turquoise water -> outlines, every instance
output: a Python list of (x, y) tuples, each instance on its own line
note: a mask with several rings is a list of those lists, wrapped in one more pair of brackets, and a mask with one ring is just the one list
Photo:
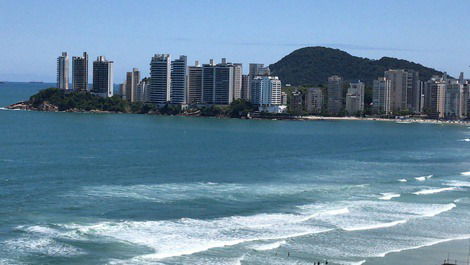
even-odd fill
[[(452, 239), (470, 237), (470, 151), (470, 131), (468, 127), (360, 121), (325, 121), (309, 122), (287, 121), (256, 121), (228, 119), (174, 117), (116, 114), (51, 113), (0, 110), (0, 264), (306, 264), (325, 259), (332, 264), (360, 264), (369, 258)], [(0, 107), (26, 98), (50, 84), (0, 83)]]

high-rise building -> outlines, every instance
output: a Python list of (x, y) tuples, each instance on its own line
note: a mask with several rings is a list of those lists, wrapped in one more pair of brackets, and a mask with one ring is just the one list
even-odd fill
[(425, 83), (425, 97), (424, 95), (425, 101), (424, 110), (427, 115), (431, 118), (440, 119), (445, 117), (445, 104), (447, 83), (447, 79), (445, 73), (443, 77), (439, 77), (435, 76)]
[(364, 94), (365, 86), (363, 82), (358, 81), (354, 83), (350, 83), (350, 87), (348, 89), (346, 96), (346, 112), (350, 115), (355, 115), (355, 114), (364, 112)]
[(222, 63), (215, 65), (212, 59), (209, 64), (203, 64), (202, 98), (203, 104), (215, 104), (226, 105), (230, 104), (233, 100), (233, 65), (226, 62), (226, 60), (222, 58)]
[(88, 89), (88, 55), (85, 51), (82, 56), (76, 56), (72, 57), (72, 86), (73, 90), (78, 91), (87, 91)]
[(249, 66), (248, 81), (247, 79), (248, 85), (248, 86), (246, 89), (246, 100), (251, 100), (251, 94), (252, 96), (251, 87), (252, 81), (254, 78), (255, 77), (261, 75), (259, 74), (266, 71), (262, 70), (265, 69), (264, 64), (254, 63), (250, 63)]
[(409, 111), (415, 113), (420, 113), (423, 105), (422, 98), (423, 100), (423, 87), (419, 79), (419, 73), (413, 70), (395, 69), (391, 69), (385, 72), (385, 78), (391, 81), (391, 106), (392, 112), (397, 113), (403, 111)]
[(306, 100), (305, 101), (306, 109), (308, 113), (317, 114), (318, 114), (322, 113), (323, 109), (323, 104), (324, 100), (323, 92), (322, 88), (318, 87), (313, 87), (311, 88), (307, 88)]
[(119, 94), (122, 99), (125, 99), (126, 89), (126, 84), (125, 82), (119, 85)]
[(215, 69), (215, 76), (214, 99), (214, 104), (226, 105), (230, 104), (233, 100), (233, 67), (229, 65), (219, 64)]
[(132, 72), (127, 72), (126, 75), (125, 97), (127, 100), (131, 102), (136, 102), (140, 100), (138, 100), (137, 91), (137, 87), (140, 81), (140, 72), (138, 68), (133, 68)]
[(143, 102), (148, 102), (149, 100), (150, 81), (150, 79), (149, 78), (145, 78), (141, 80), (137, 86), (136, 97), (136, 101)]
[(187, 88), (188, 86), (187, 92), (188, 98), (187, 100), (188, 104), (201, 104), (202, 102), (202, 87), (203, 73), (203, 69), (199, 63), (200, 62), (196, 61), (194, 66), (189, 66), (188, 69), (188, 77)]
[(233, 66), (233, 94), (234, 100), (242, 98), (242, 72), (243, 74), (242, 64), (236, 63), (234, 63)]
[(97, 95), (104, 97), (113, 97), (113, 61), (109, 61), (103, 56), (99, 56), (96, 61), (93, 62), (93, 87), (91, 92)]
[(242, 75), (242, 80), (241, 95), (242, 99), (249, 101), (250, 99), (251, 92), (250, 89), (250, 76), (248, 75)]
[(260, 75), (260, 69), (263, 68), (264, 68), (264, 64), (252, 63), (250, 63), (249, 66), (249, 74), (253, 79), (256, 76)]
[(177, 59), (172, 61), (171, 66), (171, 96), (170, 96), (172, 104), (187, 104), (187, 78), (188, 72), (187, 61), (187, 57), (182, 55)]
[(303, 109), (304, 104), (304, 100), (303, 95), (299, 90), (294, 90), (289, 96), (288, 104), (288, 108), (291, 113), (300, 114), (303, 112), (304, 108)]
[(464, 96), (463, 85), (457, 80), (448, 80), (448, 82), (445, 93), (445, 113), (444, 115), (446, 119), (462, 119), (464, 116), (463, 100), (462, 99)]
[(288, 103), (288, 96), (286, 92), (281, 92), (281, 104), (283, 105), (287, 105)]
[(57, 58), (57, 88), (62, 89), (68, 90), (69, 88), (69, 58), (67, 54), (67, 52), (62, 52), (62, 55)]
[(281, 105), (281, 82), (277, 76), (256, 76), (252, 81), (252, 86), (251, 84), (252, 89), (251, 102), (256, 105), (264, 106)]
[(328, 78), (328, 86), (327, 93), (328, 97), (327, 108), (329, 114), (336, 115), (341, 114), (339, 113), (343, 110), (344, 92), (343, 85), (343, 81), (342, 77), (334, 75)]
[(418, 71), (410, 70), (406, 70), (406, 76), (407, 78), (406, 83), (407, 105), (407, 109), (412, 112), (415, 113), (421, 113), (422, 109), (422, 102), (423, 94), (421, 82), (419, 79), (419, 73)]
[(164, 104), (170, 102), (171, 90), (171, 58), (169, 54), (156, 54), (152, 59), (150, 65), (150, 85), (149, 102), (160, 104)]
[(384, 76), (373, 81), (373, 92), (372, 107), (372, 111), (377, 114), (391, 114), (391, 81), (385, 78)]
[(402, 111), (408, 110), (407, 101), (407, 83), (408, 79), (406, 71), (402, 69), (398, 69), (394, 70), (392, 69), (385, 72), (385, 78), (391, 81), (391, 109), (393, 113), (398, 113)]

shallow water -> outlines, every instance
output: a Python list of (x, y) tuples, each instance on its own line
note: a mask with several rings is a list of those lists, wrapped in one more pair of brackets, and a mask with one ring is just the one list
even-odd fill
[[(143, 115), (64, 113), (48, 113), (0, 110), (0, 264), (310, 264), (314, 261), (326, 259), (335, 264), (358, 264), (369, 258), (456, 238), (470, 237), (469, 221), (470, 143), (462, 140), (470, 137), (468, 127), (364, 121), (255, 121), (228, 119), (171, 117)], [(0, 107), (26, 98), (48, 84), (0, 83)]]

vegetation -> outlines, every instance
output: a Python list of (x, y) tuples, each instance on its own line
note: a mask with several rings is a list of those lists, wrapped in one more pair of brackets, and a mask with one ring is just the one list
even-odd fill
[(240, 99), (233, 101), (230, 106), (215, 105), (199, 107), (193, 106), (188, 109), (183, 110), (180, 105), (176, 105), (166, 104), (158, 109), (154, 104), (138, 102), (132, 103), (122, 99), (118, 96), (114, 96), (110, 98), (103, 98), (92, 94), (88, 92), (70, 92), (60, 89), (54, 88), (50, 88), (41, 91), (31, 97), (26, 103), (35, 109), (46, 110), (40, 106), (49, 105), (55, 106), (60, 111), (102, 111), (124, 113), (131, 113), (140, 114), (153, 113), (165, 115), (192, 114), (197, 113), (201, 116), (218, 116), (238, 118), (245, 117), (248, 113), (256, 111), (258, 109), (248, 101)]
[(435, 69), (426, 67), (422, 65), (404, 60), (388, 57), (384, 57), (378, 60), (374, 60), (353, 56), (343, 51), (336, 49), (321, 47), (307, 47), (296, 50), (279, 61), (269, 66), (270, 70), (274, 75), (278, 75), (284, 84), (315, 86), (322, 84), (326, 84), (329, 76), (336, 75), (340, 75), (347, 81), (354, 81), (361, 80), (365, 82), (367, 87), (372, 87), (372, 81), (384, 75), (384, 71), (394, 68), (397, 69), (411, 69), (419, 71), (422, 80), (428, 80), (433, 75), (443, 74)]
[(92, 94), (88, 92), (70, 92), (56, 88), (47, 88), (30, 97), (29, 104), (33, 107), (37, 108), (46, 103), (56, 106), (59, 111), (70, 111), (74, 110), (79, 111), (103, 111), (127, 113), (148, 113), (157, 109), (153, 105), (140, 103), (131, 103), (116, 96), (108, 98), (103, 98)]

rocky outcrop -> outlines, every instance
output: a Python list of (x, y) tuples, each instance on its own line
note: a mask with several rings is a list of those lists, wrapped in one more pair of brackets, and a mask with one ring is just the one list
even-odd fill
[(14, 104), (13, 104), (6, 107), (7, 109), (18, 110), (31, 110), (40, 111), (57, 112), (58, 110), (58, 106), (45, 102), (36, 107), (36, 106), (31, 105), (29, 102), (19, 102)]

